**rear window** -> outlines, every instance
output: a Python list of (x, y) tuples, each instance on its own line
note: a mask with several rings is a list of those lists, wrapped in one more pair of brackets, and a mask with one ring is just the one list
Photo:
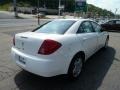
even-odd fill
[(76, 22), (72, 20), (56, 20), (54, 21), (53, 21), (41, 26), (35, 30), (34, 31), (34, 32), (41, 33), (55, 34), (63, 34)]

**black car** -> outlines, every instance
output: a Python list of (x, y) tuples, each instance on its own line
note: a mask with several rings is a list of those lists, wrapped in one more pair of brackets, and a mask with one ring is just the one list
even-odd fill
[(107, 22), (100, 25), (104, 28), (104, 30), (109, 31), (120, 31), (120, 20), (110, 20)]

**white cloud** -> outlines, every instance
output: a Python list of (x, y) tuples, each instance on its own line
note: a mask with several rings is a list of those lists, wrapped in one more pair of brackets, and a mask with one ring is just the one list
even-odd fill
[(110, 10), (114, 13), (117, 7), (117, 10), (118, 8), (117, 14), (120, 14), (120, 0), (88, 0), (86, 1), (90, 4), (92, 4), (101, 8), (105, 9)]

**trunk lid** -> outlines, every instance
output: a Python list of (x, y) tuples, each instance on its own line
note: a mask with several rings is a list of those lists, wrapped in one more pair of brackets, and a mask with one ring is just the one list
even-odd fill
[(24, 33), (16, 34), (15, 39), (15, 48), (16, 48), (20, 51), (28, 54), (35, 55), (35, 56), (38, 55), (38, 51), (40, 47), (45, 39), (50, 39), (54, 40), (61, 37), (61, 35), (59, 35), (53, 34), (55, 35), (51, 34), (38, 33), (32, 32), (26, 32)]

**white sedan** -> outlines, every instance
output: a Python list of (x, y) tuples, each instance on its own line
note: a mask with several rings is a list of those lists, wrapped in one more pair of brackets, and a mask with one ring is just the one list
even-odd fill
[(54, 76), (62, 74), (66, 74), (71, 78), (78, 78), (81, 72), (83, 64), (88, 58), (100, 49), (107, 46), (109, 40), (109, 36), (107, 32), (103, 32), (103, 31), (100, 25), (95, 22), (91, 20), (85, 19), (60, 19), (58, 20), (54, 20), (43, 25), (39, 27), (31, 32), (27, 32), (16, 34), (13, 39), (13, 45), (11, 51), (13, 59), (16, 63), (18, 66), (27, 71), (41, 76), (48, 77)]

